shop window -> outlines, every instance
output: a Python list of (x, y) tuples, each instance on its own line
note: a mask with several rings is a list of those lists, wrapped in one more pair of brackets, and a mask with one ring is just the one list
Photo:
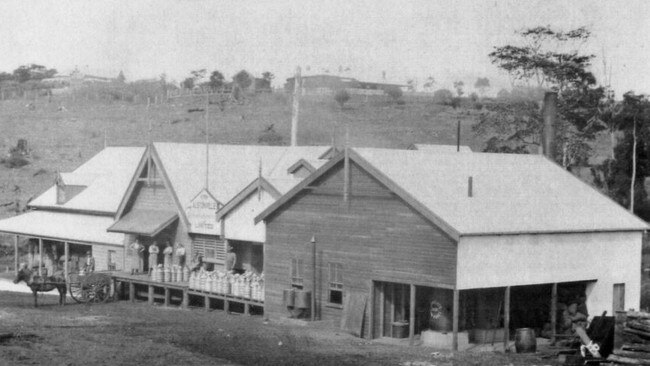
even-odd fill
[(343, 294), (342, 271), (342, 265), (339, 263), (329, 263), (329, 290), (328, 299), (329, 303), (338, 305), (342, 305), (343, 301)]
[(303, 289), (304, 284), (303, 261), (302, 259), (293, 258), (291, 262), (291, 287), (299, 289)]
[(192, 255), (198, 253), (202, 256), (204, 260), (211, 262), (224, 262), (226, 253), (224, 240), (217, 236), (207, 235), (194, 235), (192, 238)]

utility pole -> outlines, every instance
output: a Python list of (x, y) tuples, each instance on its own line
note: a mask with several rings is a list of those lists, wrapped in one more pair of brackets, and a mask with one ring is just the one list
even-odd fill
[(301, 68), (297, 66), (294, 81), (293, 107), (292, 113), (291, 134), (291, 146), (297, 146), (297, 134), (299, 114), (299, 103), (301, 91)]

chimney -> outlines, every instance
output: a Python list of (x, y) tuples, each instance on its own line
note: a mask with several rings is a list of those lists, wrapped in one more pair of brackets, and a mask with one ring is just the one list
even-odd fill
[(555, 144), (555, 128), (557, 116), (557, 92), (546, 92), (544, 98), (542, 109), (543, 126), (542, 135), (542, 141), (543, 153), (547, 158), (552, 159), (554, 158)]

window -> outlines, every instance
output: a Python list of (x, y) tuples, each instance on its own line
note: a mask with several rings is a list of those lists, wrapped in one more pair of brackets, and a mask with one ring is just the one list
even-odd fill
[(108, 250), (107, 261), (107, 268), (112, 271), (116, 270), (116, 265), (115, 261), (116, 251), (114, 250)]
[(197, 234), (192, 236), (192, 256), (198, 252), (202, 256), (205, 261), (212, 262), (223, 262), (225, 259), (226, 250), (225, 249), (225, 241), (218, 236), (206, 235), (201, 235)]
[(342, 305), (343, 301), (343, 293), (342, 270), (342, 265), (339, 263), (329, 263), (329, 292), (328, 299), (329, 303), (338, 305)]
[(291, 262), (291, 287), (299, 289), (303, 289), (304, 284), (303, 261), (302, 259), (293, 258)]

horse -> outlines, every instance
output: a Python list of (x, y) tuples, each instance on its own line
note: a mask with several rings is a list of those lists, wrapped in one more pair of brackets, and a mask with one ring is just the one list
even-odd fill
[(37, 307), (37, 292), (48, 292), (57, 289), (59, 293), (59, 305), (65, 305), (67, 290), (65, 279), (61, 271), (53, 273), (53, 276), (44, 277), (38, 276), (38, 274), (28, 268), (23, 264), (19, 270), (17, 275), (13, 282), (16, 284), (23, 280), (32, 291), (34, 296), (34, 307)]

